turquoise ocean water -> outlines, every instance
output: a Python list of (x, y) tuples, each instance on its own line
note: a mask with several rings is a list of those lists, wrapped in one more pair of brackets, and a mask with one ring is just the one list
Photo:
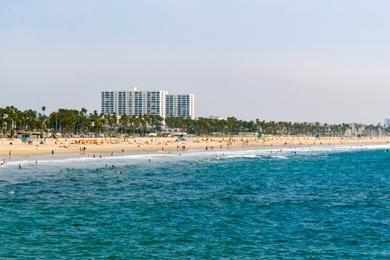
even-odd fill
[[(125, 259), (142, 258), (170, 259), (175, 258), (303, 258), (390, 258), (390, 152), (386, 152), (384, 146), (375, 149), (335, 147), (277, 151), (264, 149), (240, 151), (192, 152), (181, 154), (131, 155), (98, 159), (83, 158), (79, 159), (65, 158), (41, 159), (36, 166), (33, 160), (15, 161), (0, 168), (0, 258), (88, 259), (99, 258)], [(16, 169), (21, 162), (23, 169)]]

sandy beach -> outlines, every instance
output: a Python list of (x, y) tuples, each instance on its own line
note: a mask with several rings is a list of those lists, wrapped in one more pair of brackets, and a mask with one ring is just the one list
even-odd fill
[(41, 156), (63, 154), (88, 154), (96, 156), (105, 153), (140, 153), (172, 151), (199, 150), (226, 149), (234, 148), (267, 147), (289, 147), (308, 146), (351, 145), (387, 144), (390, 143), (390, 137), (320, 137), (320, 138), (301, 136), (269, 136), (258, 139), (254, 137), (245, 137), (236, 136), (232, 137), (201, 137), (189, 138), (184, 141), (178, 141), (174, 138), (138, 138), (130, 138), (126, 139), (114, 138), (75, 138), (47, 139), (41, 142), (41, 140), (35, 140), (30, 143), (23, 143), (18, 139), (0, 139), (0, 159), (4, 159), (18, 157)]

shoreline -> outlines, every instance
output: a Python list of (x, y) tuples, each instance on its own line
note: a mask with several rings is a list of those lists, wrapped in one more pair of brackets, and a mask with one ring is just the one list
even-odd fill
[(92, 163), (99, 168), (105, 164), (107, 169), (108, 163), (117, 166), (123, 164), (127, 164), (131, 162), (137, 162), (150, 163), (154, 161), (174, 159), (179, 160), (187, 160), (193, 158), (206, 158), (210, 159), (235, 158), (252, 158), (262, 156), (282, 159), (286, 159), (291, 156), (308, 155), (315, 155), (323, 153), (335, 153), (350, 152), (383, 150), (390, 151), (390, 144), (374, 144), (358, 145), (332, 145), (326, 146), (324, 145), (296, 147), (256, 147), (236, 148), (219, 150), (219, 149), (206, 151), (198, 149), (189, 149), (185, 151), (172, 153), (168, 151), (162, 152), (140, 153), (124, 153), (111, 155), (110, 153), (106, 154), (102, 154), (102, 157), (93, 157), (88, 155), (70, 154), (58, 154), (53, 156), (15, 157), (6, 161), (5, 165), (0, 165), (0, 169), (5, 168), (23, 166), (19, 169), (32, 166), (33, 167), (44, 165), (61, 166), (65, 169), (71, 169), (64, 166), (64, 163), (71, 165), (76, 164), (81, 167), (85, 167)]
[[(30, 144), (24, 144), (19, 140), (0, 140), (0, 160), (11, 161), (18, 159), (50, 159), (62, 157), (73, 158), (107, 158), (115, 156), (159, 154), (176, 154), (192, 152), (208, 151), (219, 152), (236, 150), (236, 151), (260, 148), (270, 149), (281, 149), (292, 148), (290, 149), (317, 147), (354, 146), (385, 145), (390, 143), (390, 137), (372, 137), (356, 138), (334, 137), (319, 138), (309, 137), (274, 136), (257, 139), (252, 137), (242, 137), (194, 138), (184, 141), (178, 142), (171, 138), (131, 138), (127, 139), (109, 138), (82, 138), (54, 139), (46, 140), (43, 145), (37, 142)], [(98, 139), (99, 145), (95, 143)], [(9, 142), (13, 142), (11, 146)]]

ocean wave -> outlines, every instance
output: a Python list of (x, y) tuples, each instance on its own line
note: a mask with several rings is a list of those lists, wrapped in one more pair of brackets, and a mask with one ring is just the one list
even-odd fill
[(240, 158), (254, 158), (264, 156), (268, 156), (277, 159), (287, 159), (291, 155), (295, 155), (316, 154), (332, 152), (341, 152), (365, 150), (373, 150), (390, 149), (390, 144), (384, 144), (380, 145), (346, 145), (324, 146), (290, 147), (266, 147), (237, 150), (239, 149), (206, 151), (193, 150), (182, 152), (131, 154), (127, 154), (112, 156), (107, 155), (102, 157), (84, 156), (86, 157), (67, 157), (41, 158), (14, 160), (7, 161), (5, 164), (0, 166), (0, 168), (16, 167), (20, 164), (22, 166), (49, 165), (56, 165), (60, 166), (67, 165), (76, 165), (78, 166), (90, 163), (95, 163), (115, 161), (131, 162), (132, 161), (136, 162), (160, 159), (176, 159), (185, 160), (197, 157), (200, 158), (217, 158), (221, 159)]

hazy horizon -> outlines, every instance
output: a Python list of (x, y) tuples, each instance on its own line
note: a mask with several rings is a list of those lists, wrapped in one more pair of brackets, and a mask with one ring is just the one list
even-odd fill
[(390, 2), (382, 0), (367, 1), (355, 0), (340, 1), (336, 0), (318, 1), (304, 0), (232, 1), (227, 0), (205, 1), (156, 0), (122, 1), (32, 1), (2, 1), (0, 11), (0, 107), (14, 105), (21, 109), (32, 108), (38, 110), (44, 105), (50, 111), (65, 107), (100, 111), (100, 91), (105, 90), (125, 90), (135, 86), (140, 90), (166, 90), (172, 93), (194, 93), (196, 116), (234, 116), (238, 118), (282, 121), (383, 123), (384, 118), (390, 117), (388, 102), (390, 95), (390, 53), (389, 49), (390, 37), (387, 31), (390, 20), (388, 13)]

